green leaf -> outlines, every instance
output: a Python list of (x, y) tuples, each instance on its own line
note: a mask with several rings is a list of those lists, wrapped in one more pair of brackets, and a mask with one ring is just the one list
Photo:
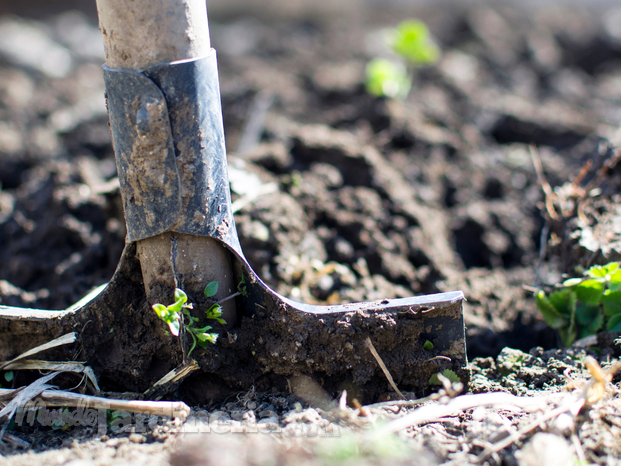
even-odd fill
[(219, 286), (217, 281), (212, 281), (205, 287), (204, 294), (207, 299), (211, 298), (217, 294), (218, 290), (218, 286)]
[(564, 328), (559, 329), (559, 333), (561, 337), (562, 342), (565, 347), (569, 347), (575, 340), (577, 335), (576, 324), (576, 313), (574, 312), (571, 316), (569, 326)]
[(395, 29), (389, 42), (394, 51), (414, 64), (423, 64), (434, 63), (439, 59), (440, 51), (438, 47), (430, 40), (428, 28), (423, 22), (414, 20), (409, 20), (403, 22)]
[(175, 336), (175, 337), (179, 336), (180, 329), (180, 325), (178, 320), (176, 319), (171, 321), (167, 322), (170, 329), (171, 334)]
[(606, 290), (603, 295), (601, 299), (604, 307), (604, 311), (607, 316), (612, 316), (616, 314), (621, 313), (621, 291), (616, 291)]
[(174, 294), (175, 304), (181, 300), (182, 304), (186, 303), (188, 299), (186, 293), (182, 290), (178, 288), (177, 287)]
[(590, 268), (590, 269), (586, 271), (586, 275), (593, 278), (605, 278), (609, 281), (611, 277), (609, 276), (618, 269), (619, 263), (617, 262), (611, 262), (603, 266), (594, 266)]
[(202, 328), (193, 329), (194, 332), (197, 333), (203, 333), (207, 332), (212, 329), (212, 326), (206, 326)]
[(405, 68), (402, 64), (383, 59), (376, 58), (367, 64), (365, 85), (367, 92), (376, 97), (387, 97), (391, 98), (402, 97), (406, 97), (411, 87), (411, 80)]
[(192, 352), (195, 348), (197, 343), (197, 339), (193, 333), (191, 331), (190, 334), (192, 338), (193, 342), (191, 347), (188, 353), (188, 358)]
[(608, 321), (606, 327), (608, 331), (615, 332), (621, 332), (621, 314), (614, 314)]
[(576, 294), (578, 300), (586, 304), (595, 305), (599, 304), (604, 291), (605, 287), (604, 283), (595, 279), (590, 279), (584, 281), (579, 285), (573, 288)]
[(10, 370), (5, 372), (4, 377), (7, 382), (11, 382), (13, 380), (14, 376), (14, 372)]
[[(449, 379), (452, 383), (460, 382), (460, 379), (458, 375), (453, 371), (449, 369), (445, 369), (442, 373), (443, 376)], [(438, 374), (433, 374), (430, 378), (429, 383), (433, 385), (442, 385), (442, 384), (438, 377)]]
[(606, 327), (608, 331), (618, 333), (616, 332), (621, 333), (621, 314), (617, 314), (610, 319), (607, 324)]
[(610, 282), (608, 286), (610, 288), (615, 287), (615, 289), (619, 289), (621, 286), (621, 269), (619, 268), (618, 268), (610, 274)]
[(226, 320), (221, 318), (216, 318), (218, 319), (214, 319), (218, 322), (223, 325), (226, 325)]
[(604, 314), (600, 311), (594, 318), (586, 327), (587, 334), (583, 336), (595, 335), (599, 332), (602, 327), (604, 323)]
[(566, 328), (564, 329), (559, 329), (559, 334), (561, 338), (562, 343), (564, 347), (570, 347), (575, 340), (576, 336), (575, 327), (572, 331), (572, 328)]
[(237, 291), (245, 297), (246, 297), (248, 293), (246, 287), (246, 280), (244, 275), (242, 275), (242, 277), (238, 285), (237, 286)]
[(578, 285), (583, 282), (584, 279), (582, 278), (574, 278), (563, 281), (563, 285), (565, 287), (573, 287)]
[(579, 324), (583, 326), (589, 326), (593, 321), (599, 317), (602, 313), (601, 309), (599, 305), (591, 305), (580, 303), (576, 308), (576, 319)]
[(176, 314), (180, 313), (184, 306), (184, 301), (182, 299), (178, 300), (167, 308), (169, 313), (173, 313)]
[(549, 299), (550, 303), (560, 314), (566, 318), (569, 318), (575, 311), (577, 301), (577, 297), (575, 292), (571, 289), (566, 288), (566, 289), (557, 290), (550, 295)]
[(536, 304), (542, 314), (543, 318), (550, 327), (554, 329), (560, 329), (568, 324), (568, 319), (559, 313), (557, 309), (552, 305), (549, 299), (545, 296), (545, 292), (543, 290), (539, 290), (535, 296)]
[(434, 347), (433, 343), (430, 341), (428, 340), (427, 339), (423, 345), (423, 348), (426, 350), (432, 350)]
[(151, 306), (155, 312), (162, 320), (168, 313), (168, 308), (161, 304), (157, 303)]

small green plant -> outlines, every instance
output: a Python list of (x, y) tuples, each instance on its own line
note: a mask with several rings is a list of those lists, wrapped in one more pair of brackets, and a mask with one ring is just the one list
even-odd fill
[(412, 83), (412, 78), (408, 72), (408, 68), (434, 63), (440, 58), (440, 48), (431, 40), (427, 26), (423, 22), (415, 20), (409, 20), (401, 23), (395, 28), (386, 31), (386, 41), (391, 50), (395, 55), (395, 59), (391, 60), (376, 58), (369, 62), (366, 68), (366, 76), (365, 85), (367, 92), (377, 97), (402, 98), (406, 97), (410, 90)]
[(391, 61), (385, 59), (377, 58), (368, 63), (366, 70), (366, 88), (369, 93), (377, 97), (387, 97), (391, 98), (402, 97), (406, 97), (410, 90), (412, 83), (405, 66), (401, 63)]
[(389, 32), (387, 41), (393, 50), (399, 55), (405, 58), (413, 65), (428, 64), (434, 63), (440, 58), (440, 50), (438, 46), (431, 41), (430, 35), (427, 27), (423, 22), (416, 20), (408, 20), (399, 24), (397, 28)]
[[(460, 383), (460, 379), (458, 375), (453, 371), (449, 369), (445, 369), (442, 373), (443, 376), (447, 378), (450, 382), (456, 383)], [(437, 374), (433, 374), (430, 378), (429, 383), (432, 385), (442, 385), (442, 383), (439, 378)]]
[(614, 332), (621, 332), (621, 268), (619, 262), (612, 262), (602, 266), (594, 266), (587, 270), (582, 278), (574, 278), (567, 280), (554, 291), (548, 295), (542, 290), (538, 290), (535, 294), (536, 304), (548, 325), (559, 332), (563, 345), (570, 346), (576, 339), (592, 335), (603, 329)]
[(237, 292), (241, 295), (245, 297), (249, 296), (248, 295), (248, 292), (246, 287), (247, 283), (243, 274), (241, 280), (237, 286)]
[[(200, 319), (192, 316), (189, 310), (193, 309), (193, 305), (187, 302), (188, 298), (185, 292), (180, 289), (175, 289), (175, 302), (168, 306), (158, 303), (151, 306), (161, 320), (168, 324), (171, 334), (176, 337), (180, 336), (181, 331), (185, 331), (192, 339), (192, 345), (186, 356), (189, 357), (197, 344), (204, 348), (210, 343), (215, 344), (217, 340), (218, 334), (209, 332), (213, 326), (198, 327), (197, 325)], [(218, 302), (215, 302), (204, 312), (207, 319), (215, 320), (222, 324), (227, 322), (221, 318), (222, 312), (222, 308)], [(207, 299), (211, 299), (218, 291), (218, 282), (211, 282), (205, 287), (204, 294)]]
[(434, 347), (433, 343), (430, 341), (428, 340), (427, 339), (423, 345), (423, 348), (426, 350), (432, 350)]

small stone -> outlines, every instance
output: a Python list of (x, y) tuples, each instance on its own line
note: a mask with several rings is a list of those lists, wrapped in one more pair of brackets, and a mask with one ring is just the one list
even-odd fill
[(113, 439), (109, 439), (105, 442), (107, 447), (114, 447), (118, 446), (121, 442), (122, 441), (118, 438), (111, 438)]
[(568, 466), (577, 464), (577, 460), (574, 457), (573, 449), (567, 441), (562, 437), (548, 433), (536, 433), (533, 437), (516, 455), (519, 466)]
[(140, 434), (133, 433), (129, 435), (129, 441), (133, 443), (138, 444), (144, 443), (146, 442), (146, 438), (145, 436)]

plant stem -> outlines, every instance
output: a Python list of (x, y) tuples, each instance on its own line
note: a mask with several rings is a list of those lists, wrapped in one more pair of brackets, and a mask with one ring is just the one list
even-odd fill
[(182, 358), (183, 365), (187, 365), (189, 358), (189, 353), (186, 353), (185, 344), (186, 337), (186, 333), (192, 333), (187, 331), (185, 321), (186, 316), (182, 312), (181, 315), (180, 336), (179, 340), (182, 351), (183, 359)]
[(220, 300), (215, 302), (215, 304), (220, 304), (233, 298), (239, 295), (241, 295), (242, 294), (238, 291)]

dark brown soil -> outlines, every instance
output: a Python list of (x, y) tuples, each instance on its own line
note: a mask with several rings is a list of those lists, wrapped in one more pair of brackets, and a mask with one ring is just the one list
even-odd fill
[[(529, 11), (506, 7), (429, 7), (362, 11), (354, 15), (316, 15), (282, 19), (268, 8), (252, 18), (211, 11), (213, 45), (218, 51), (224, 119), (234, 201), (243, 198), (245, 185), (272, 183), (277, 187), (243, 207), (235, 217), (244, 255), (263, 280), (281, 294), (308, 303), (331, 304), (464, 290), (468, 356), (473, 360), (473, 391), (508, 390), (520, 395), (562, 384), (563, 362), (575, 356), (556, 355), (557, 337), (541, 320), (532, 298), (532, 287), (551, 285), (577, 268), (621, 258), (618, 218), (619, 169), (602, 170), (619, 145), (617, 130), (621, 121), (621, 33), (608, 17), (618, 10), (597, 11), (551, 6)], [(82, 53), (64, 34), (60, 17), (43, 15), (38, 26), (69, 48), (73, 67), (65, 77), (51, 77), (6, 55), (0, 62), (0, 305), (62, 310), (111, 278), (124, 246), (125, 228), (103, 98), (102, 59)], [(438, 64), (415, 70), (413, 88), (405, 102), (369, 97), (362, 84), (367, 60), (383, 52), (378, 45), (380, 28), (393, 26), (406, 16), (424, 19), (444, 52)], [(103, 389), (144, 390), (152, 381), (122, 388), (124, 358), (111, 347), (99, 355)], [(92, 324), (84, 329), (113, 345), (131, 344), (132, 338), (149, 341), (144, 330), (158, 325), (155, 317), (134, 316), (137, 335), (115, 335)], [(163, 332), (153, 345), (140, 351), (155, 354), (148, 369), (156, 380), (180, 357), (165, 349)], [(507, 346), (529, 353), (526, 371), (510, 377), (498, 369), (501, 350)], [(557, 192), (555, 217), (543, 206), (544, 195), (531, 158), (531, 147), (541, 160), (546, 179)], [(585, 204), (583, 212), (559, 204), (584, 200), (573, 192), (594, 182), (602, 193)], [(193, 390), (215, 390), (216, 382), (197, 380), (174, 394), (190, 403), (197, 398)], [(256, 140), (242, 141), (248, 119), (260, 117), (264, 102), (270, 103)], [(615, 354), (613, 348), (599, 347), (601, 359)], [(596, 454), (603, 458), (614, 450), (603, 449)], [(267, 378), (259, 389), (266, 391), (272, 381)], [(505, 455), (498, 461), (516, 464)]]

